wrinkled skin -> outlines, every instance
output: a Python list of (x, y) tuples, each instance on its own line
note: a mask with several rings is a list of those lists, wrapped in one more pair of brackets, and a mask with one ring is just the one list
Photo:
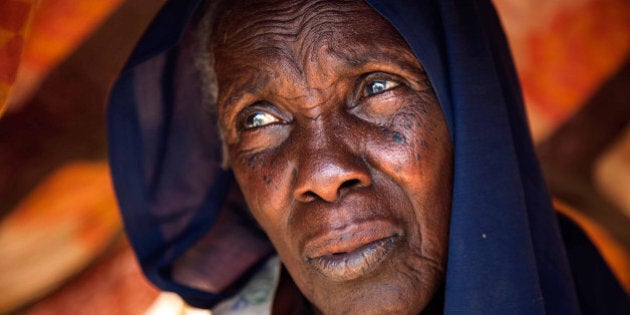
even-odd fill
[(404, 41), (390, 24), (361, 1), (291, 1), (246, 1), (223, 8), (212, 39), (219, 88), (218, 105), (219, 120), (231, 166), (252, 213), (272, 242), (295, 283), (317, 311), (327, 314), (417, 314), (424, 310), (443, 284), (446, 260), (452, 177), (452, 151), (445, 120), (424, 70)]

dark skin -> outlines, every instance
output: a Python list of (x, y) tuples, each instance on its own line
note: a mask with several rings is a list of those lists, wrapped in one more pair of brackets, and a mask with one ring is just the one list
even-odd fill
[(231, 166), (252, 214), (270, 239), (294, 282), (316, 312), (332, 314), (418, 314), (425, 310), (443, 284), (446, 263), (452, 175), (452, 151), (445, 120), (424, 70), (405, 42), (391, 25), (362, 1), (291, 1), (243, 1), (223, 8), (212, 39), (219, 88), (218, 105), (219, 120)]

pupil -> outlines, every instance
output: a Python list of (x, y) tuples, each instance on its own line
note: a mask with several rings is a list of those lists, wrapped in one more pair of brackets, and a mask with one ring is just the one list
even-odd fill
[(247, 125), (250, 127), (258, 127), (264, 124), (265, 121), (264, 116), (262, 113), (255, 113), (255, 114), (248, 117), (247, 121)]
[(377, 82), (373, 82), (369, 87), (370, 90), (368, 94), (376, 94), (384, 91), (386, 87), (386, 85), (384, 81), (375, 81)]

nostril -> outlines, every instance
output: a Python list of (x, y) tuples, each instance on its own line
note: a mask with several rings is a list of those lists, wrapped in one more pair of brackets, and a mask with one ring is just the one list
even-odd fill
[(343, 182), (339, 188), (341, 189), (346, 188), (350, 188), (355, 186), (359, 186), (360, 185), (360, 181), (357, 179), (350, 179), (352, 180), (347, 180)]
[(301, 197), (302, 200), (301, 201), (305, 202), (309, 202), (314, 200), (320, 197), (315, 193), (311, 191), (306, 191), (308, 192), (303, 193)]
[[(371, 186), (372, 180), (369, 170), (366, 165), (356, 159), (352, 160), (344, 156), (343, 158), (337, 155), (329, 154), (326, 160), (309, 158), (304, 160), (301, 168), (294, 171), (295, 181), (293, 191), (293, 195), (296, 200), (302, 202), (312, 202), (318, 200), (329, 202), (333, 202), (346, 194), (355, 190)], [(336, 157), (333, 161), (332, 157)]]
[(328, 201), (334, 201), (347, 190), (351, 188), (363, 186), (361, 180), (357, 179), (351, 179), (342, 182), (333, 193), (331, 189), (330, 193), (334, 195), (329, 195), (325, 194), (326, 190), (320, 190), (320, 194), (314, 191), (310, 190), (306, 191), (299, 195), (300, 197), (299, 199), (304, 202), (310, 202), (315, 200), (320, 199)]

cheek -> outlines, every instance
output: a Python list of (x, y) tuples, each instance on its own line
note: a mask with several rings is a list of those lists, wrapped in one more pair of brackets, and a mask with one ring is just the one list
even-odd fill
[(441, 260), (445, 253), (450, 213), (452, 170), (452, 157), (450, 140), (445, 121), (437, 103), (427, 104), (425, 100), (415, 99), (415, 103), (402, 109), (394, 115), (387, 126), (372, 135), (367, 151), (372, 165), (399, 186), (413, 207), (413, 221), (418, 226), (409, 228), (414, 234), (412, 238), (416, 240), (413, 244), (418, 245), (426, 255)]
[(230, 150), (230, 156), (235, 177), (241, 189), (251, 213), (273, 244), (285, 263), (295, 255), (296, 250), (292, 244), (292, 232), (290, 224), (291, 210), (292, 190), (291, 190), (295, 167), (291, 165), (290, 152), (280, 149), (249, 155), (236, 153)]
[(448, 135), (445, 129), (445, 124), (438, 109), (431, 108), (437, 106), (417, 97), (411, 97), (405, 100), (408, 104), (391, 117), (386, 125), (374, 130), (368, 142), (366, 150), (370, 159), (378, 169), (390, 175), (396, 182), (405, 187), (424, 183), (431, 180), (430, 175), (437, 165), (446, 158), (445, 153), (448, 142)]
[(279, 231), (278, 227), (285, 221), (286, 212), (280, 210), (284, 208), (281, 201), (285, 200), (284, 195), (288, 192), (281, 189), (286, 186), (283, 176), (286, 172), (282, 167), (282, 163), (278, 163), (273, 156), (264, 153), (252, 154), (240, 154), (230, 149), (230, 159), (232, 169), (250, 210), (252, 214), (265, 231)]

